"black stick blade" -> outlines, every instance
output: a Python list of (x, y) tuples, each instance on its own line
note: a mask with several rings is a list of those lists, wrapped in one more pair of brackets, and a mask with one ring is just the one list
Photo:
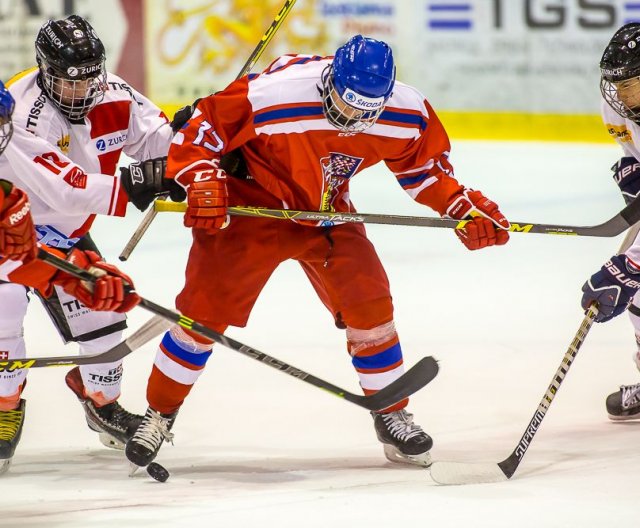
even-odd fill
[(344, 394), (344, 398), (360, 406), (368, 409), (372, 411), (378, 411), (386, 408), (408, 397), (424, 387), (435, 378), (439, 371), (439, 367), (437, 362), (431, 355), (423, 358), (419, 361), (398, 379), (371, 396), (359, 396), (348, 393)]

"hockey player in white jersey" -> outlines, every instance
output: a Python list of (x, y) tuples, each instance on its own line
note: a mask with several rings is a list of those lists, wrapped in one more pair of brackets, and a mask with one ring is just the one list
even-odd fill
[[(129, 200), (142, 209), (141, 200), (146, 205), (153, 197), (140, 192), (132, 179), (115, 177), (116, 168), (122, 152), (139, 161), (166, 156), (173, 133), (168, 121), (157, 107), (115, 75), (106, 72), (104, 47), (92, 27), (83, 18), (73, 15), (66, 19), (46, 22), (39, 31), (36, 41), (37, 67), (17, 75), (7, 84), (16, 102), (13, 140), (0, 160), (0, 174), (28, 193), (40, 243), (67, 252), (73, 248), (97, 250), (89, 235), (89, 230), (96, 214), (123, 216)], [(122, 369), (121, 362), (76, 367), (67, 374), (66, 381), (82, 403), (89, 427), (99, 433), (101, 441), (111, 447), (122, 447), (138, 425), (140, 417), (125, 411), (119, 403)], [(52, 296), (42, 301), (65, 342), (77, 341), (82, 355), (106, 351), (120, 342), (127, 322), (123, 313), (91, 311), (57, 286)], [(0, 348), (9, 359), (26, 357), (23, 327), (28, 301), (24, 286), (13, 283), (0, 283)], [(0, 374), (0, 412), (19, 407), (26, 378), (26, 370)], [(137, 169), (142, 172), (148, 164), (140, 163)]]
[[(622, 148), (623, 156), (612, 168), (614, 180), (619, 186), (626, 203), (630, 203), (640, 195), (640, 112), (640, 23), (629, 23), (620, 28), (614, 35), (605, 50), (600, 63), (601, 72), (602, 118), (609, 133)], [(640, 296), (637, 292), (640, 288), (640, 237), (638, 228), (631, 228), (621, 252), (611, 257), (583, 286), (582, 306), (586, 309), (593, 301), (600, 307), (596, 322), (605, 322), (627, 310), (635, 331), (637, 347), (633, 357), (636, 365), (640, 371)], [(606, 401), (607, 412), (612, 420), (640, 419), (640, 382), (632, 385), (624, 385), (616, 392), (609, 395)]]
[[(6, 180), (0, 178), (0, 280), (22, 284), (37, 289), (44, 296), (50, 296), (54, 284), (61, 286), (66, 292), (81, 300), (84, 305), (95, 310), (126, 312), (134, 307), (140, 298), (126, 287), (134, 287), (132, 280), (115, 267), (103, 262), (96, 253), (75, 248), (65, 257), (72, 263), (96, 275), (95, 283), (90, 284), (55, 268), (37, 258), (38, 251), (42, 250), (60, 257), (66, 256), (61, 251), (38, 244), (28, 198), (25, 192)], [(8, 470), (23, 429), (26, 402), (22, 398), (16, 408), (0, 411), (0, 475)], [(12, 116), (15, 104), (11, 95), (0, 81), (0, 156), (4, 151), (13, 135)]]

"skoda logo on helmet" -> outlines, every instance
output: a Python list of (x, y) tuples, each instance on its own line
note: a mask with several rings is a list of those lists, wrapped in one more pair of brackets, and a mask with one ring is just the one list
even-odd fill
[(632, 40), (627, 43), (629, 44), (627, 44), (630, 49), (632, 49), (636, 47), (636, 42)]
[(77, 68), (72, 66), (67, 69), (67, 74), (71, 77), (75, 77), (77, 76), (79, 72)]
[(356, 98), (355, 94), (352, 92), (346, 92), (345, 95), (345, 100), (348, 102), (355, 102)]
[(78, 29), (77, 29), (73, 31), (73, 33), (74, 37), (78, 38), (82, 38), (84, 35), (83, 31)]

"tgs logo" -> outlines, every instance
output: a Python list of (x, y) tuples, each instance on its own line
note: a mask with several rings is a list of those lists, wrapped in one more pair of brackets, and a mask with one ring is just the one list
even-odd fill
[(99, 151), (105, 151), (106, 149), (106, 143), (104, 139), (101, 139), (97, 141), (96, 146)]

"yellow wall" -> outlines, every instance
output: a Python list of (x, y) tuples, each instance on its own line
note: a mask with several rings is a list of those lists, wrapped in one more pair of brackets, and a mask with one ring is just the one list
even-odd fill
[(599, 115), (565, 115), (543, 114), (470, 112), (457, 112), (437, 111), (438, 115), (442, 121), (451, 138), (458, 139), (509, 140), (554, 141), (607, 143), (612, 141), (605, 128)]

